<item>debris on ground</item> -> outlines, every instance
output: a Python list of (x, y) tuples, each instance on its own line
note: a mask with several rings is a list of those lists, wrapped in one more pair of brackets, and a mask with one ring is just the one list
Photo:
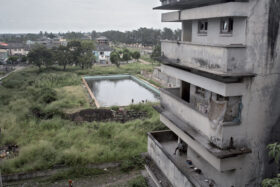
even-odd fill
[(17, 156), (19, 151), (19, 147), (16, 145), (8, 145), (6, 146), (0, 147), (0, 160), (13, 158), (13, 157)]

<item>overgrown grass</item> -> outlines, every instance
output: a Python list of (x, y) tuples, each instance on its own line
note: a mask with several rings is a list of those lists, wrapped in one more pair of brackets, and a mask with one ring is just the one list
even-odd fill
[(20, 147), (19, 155), (13, 159), (1, 161), (0, 166), (2, 173), (6, 174), (11, 173), (39, 170), (51, 168), (56, 165), (61, 165), (77, 167), (89, 164), (117, 161), (122, 161), (124, 170), (132, 167), (137, 168), (138, 160), (131, 161), (141, 153), (146, 151), (147, 143), (146, 132), (154, 130), (159, 130), (164, 128), (159, 121), (159, 115), (152, 108), (151, 104), (130, 106), (130, 108), (147, 112), (149, 117), (145, 119), (130, 121), (124, 124), (115, 122), (101, 123), (96, 122), (77, 124), (73, 122), (62, 119), (61, 113), (89, 107), (87, 96), (81, 85), (81, 75), (118, 74), (128, 73), (133, 74), (139, 73), (141, 69), (152, 70), (152, 66), (137, 64), (124, 65), (119, 68), (113, 67), (98, 67), (88, 70), (81, 70), (71, 67), (65, 72), (56, 67), (39, 73), (37, 68), (31, 67), (13, 74), (3, 81), (3, 83), (0, 87), (0, 125), (2, 132), (0, 139), (1, 145), (16, 144)]

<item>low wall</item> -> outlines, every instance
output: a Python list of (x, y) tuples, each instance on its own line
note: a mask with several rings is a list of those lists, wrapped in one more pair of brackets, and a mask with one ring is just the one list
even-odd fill
[(152, 159), (169, 180), (172, 184), (173, 186), (180, 187), (193, 187), (193, 186), (187, 178), (182, 173), (171, 160), (162, 150), (156, 140), (149, 135), (148, 138), (148, 152), (150, 156)]

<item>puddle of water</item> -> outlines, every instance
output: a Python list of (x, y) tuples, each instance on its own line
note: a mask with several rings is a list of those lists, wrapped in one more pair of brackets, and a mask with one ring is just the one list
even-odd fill
[(113, 79), (107, 80), (87, 80), (87, 82), (99, 103), (102, 107), (119, 106), (126, 106), (132, 104), (132, 99), (134, 100), (134, 104), (137, 104), (147, 100), (149, 102), (158, 102), (159, 100), (159, 96), (155, 93), (144, 87), (131, 79), (127, 78), (128, 79), (124, 79), (114, 80)]

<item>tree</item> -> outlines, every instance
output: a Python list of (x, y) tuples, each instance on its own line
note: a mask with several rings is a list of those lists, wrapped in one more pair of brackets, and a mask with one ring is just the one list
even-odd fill
[(21, 59), (22, 64), (23, 63), (27, 62), (28, 58), (27, 60), (27, 56), (22, 56)]
[(120, 62), (119, 64), (120, 58), (119, 53), (115, 51), (113, 51), (110, 55), (110, 61), (118, 67), (120, 66)]
[(161, 48), (158, 44), (153, 50), (152, 55), (151, 53), (151, 58), (154, 60), (158, 60), (159, 57), (161, 57)]
[(82, 68), (82, 69), (87, 68), (93, 67), (92, 66), (95, 56), (93, 55), (93, 51), (95, 47), (93, 41), (82, 41), (81, 46), (81, 54), (79, 58), (79, 63)]
[(164, 28), (161, 34), (161, 39), (166, 40), (173, 40), (174, 38), (174, 34), (172, 30), (168, 28)]
[(71, 64), (72, 63), (71, 59), (72, 59), (71, 53), (68, 47), (62, 46), (61, 46), (56, 49), (54, 49), (55, 59), (61, 67), (62, 65), (63, 67), (64, 72), (66, 70), (66, 66)]
[[(268, 145), (269, 155), (271, 157), (274, 159), (276, 165), (277, 164), (279, 167), (280, 151), (280, 145), (279, 143), (276, 143)], [(279, 174), (275, 177), (277, 178), (267, 179), (263, 180), (262, 185), (264, 187), (279, 187), (280, 185), (280, 174)]]
[(68, 49), (69, 48), (71, 55), (71, 59), (72, 63), (76, 65), (77, 66), (79, 62), (79, 60), (78, 60), (81, 55), (82, 51), (82, 45), (80, 41), (70, 41), (67, 45)]
[(139, 51), (136, 51), (132, 53), (132, 57), (138, 61), (140, 57), (141, 56)]
[(30, 63), (34, 65), (39, 67), (39, 70), (41, 70), (41, 68), (44, 64), (47, 68), (48, 67), (52, 65), (52, 58), (53, 56), (51, 51), (45, 47), (43, 46), (38, 46), (38, 47), (34, 49), (31, 51), (30, 52), (27, 57)]
[(125, 48), (123, 51), (123, 58), (122, 56), (123, 61), (127, 61), (127, 63), (130, 59), (131, 61), (131, 54), (129, 50)]
[(10, 56), (7, 61), (8, 63), (9, 64), (14, 65), (18, 63), (19, 57), (17, 56)]

